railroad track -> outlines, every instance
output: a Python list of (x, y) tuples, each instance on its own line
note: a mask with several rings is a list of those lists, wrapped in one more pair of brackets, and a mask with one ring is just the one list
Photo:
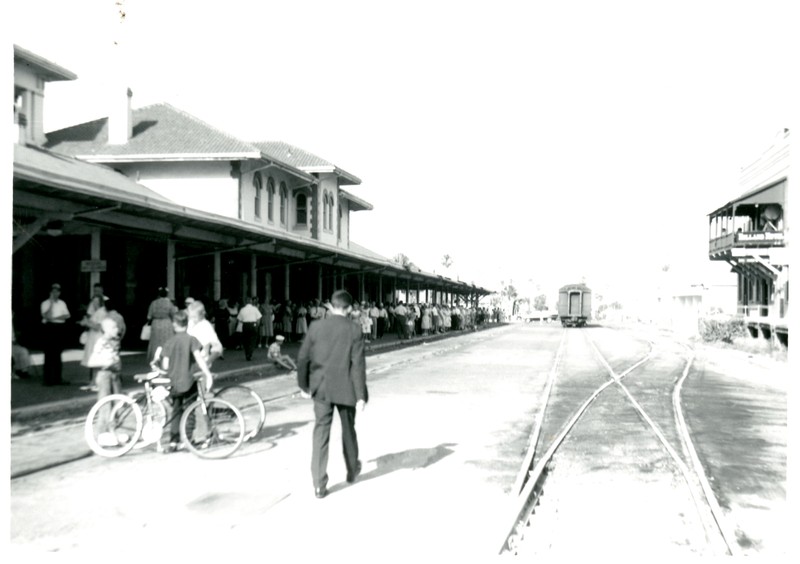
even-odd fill
[[(635, 461), (642, 470), (661, 476), (674, 476), (673, 487), (684, 490), (675, 496), (690, 499), (695, 515), (684, 516), (685, 521), (702, 530), (691, 534), (707, 544), (700, 550), (735, 555), (739, 555), (739, 548), (731, 529), (726, 523), (693, 445), (681, 408), (680, 392), (694, 359), (693, 351), (685, 347), (676, 350), (676, 344), (639, 338), (633, 339), (621, 332), (614, 332), (615, 350), (623, 350), (622, 354), (604, 355), (593, 337), (612, 335), (604, 329), (565, 329), (543, 392), (543, 407), (537, 415), (527, 452), (515, 484), (516, 499), (513, 517), (499, 554), (512, 555), (528, 554), (530, 545), (542, 545), (542, 539), (530, 539), (533, 534), (548, 527), (534, 527), (537, 519), (555, 518), (560, 508), (552, 507), (541, 517), (534, 515), (542, 500), (548, 480), (562, 464), (575, 472), (587, 474), (605, 465), (618, 466)], [(561, 485), (551, 486), (561, 493), (573, 478), (563, 478)], [(581, 531), (572, 531), (576, 542), (580, 542)], [(621, 338), (629, 341), (620, 347)]]

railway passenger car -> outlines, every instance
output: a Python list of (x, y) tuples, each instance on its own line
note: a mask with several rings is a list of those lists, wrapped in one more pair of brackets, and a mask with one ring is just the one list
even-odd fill
[(585, 326), (591, 315), (591, 290), (584, 284), (571, 284), (563, 287), (559, 290), (558, 309), (558, 315), (563, 326), (576, 326), (580, 327)]

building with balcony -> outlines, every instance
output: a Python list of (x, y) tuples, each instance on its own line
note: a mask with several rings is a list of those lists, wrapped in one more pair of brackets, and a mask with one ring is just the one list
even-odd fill
[(769, 148), (757, 159), (741, 170), (740, 181), (742, 195), (728, 202), (709, 214), (709, 260), (727, 262), (738, 277), (737, 305), (739, 315), (745, 319), (751, 335), (777, 339), (788, 345), (789, 291), (789, 232), (788, 204), (790, 149), (790, 132), (786, 128), (777, 135)]

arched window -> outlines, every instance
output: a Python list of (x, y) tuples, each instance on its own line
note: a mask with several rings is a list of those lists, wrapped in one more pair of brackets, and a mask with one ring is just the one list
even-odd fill
[(335, 201), (332, 193), (329, 197), (328, 218), (328, 226), (329, 230), (333, 231), (333, 210)]
[(255, 192), (254, 207), (254, 214), (255, 218), (261, 218), (262, 196), (262, 181), (260, 173), (256, 173), (253, 179), (253, 183)]
[(339, 241), (341, 241), (342, 237), (342, 225), (343, 211), (341, 207), (341, 205), (339, 205), (338, 210), (337, 231), (338, 235), (337, 236)]
[(297, 195), (296, 204), (296, 223), (304, 225), (307, 224), (307, 196), (301, 193)]
[(272, 222), (274, 221), (274, 206), (275, 188), (273, 179), (270, 177), (268, 177), (267, 184), (267, 193), (268, 197), (267, 208), (267, 216), (269, 221)]
[(327, 229), (327, 214), (328, 198), (327, 191), (323, 191), (323, 212), (322, 216), (323, 222), (323, 229)]
[(286, 186), (284, 182), (280, 182), (280, 222), (283, 226), (287, 223), (288, 211), (288, 194)]

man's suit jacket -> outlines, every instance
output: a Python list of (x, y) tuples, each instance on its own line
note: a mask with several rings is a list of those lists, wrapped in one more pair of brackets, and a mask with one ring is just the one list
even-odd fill
[(336, 315), (335, 314), (311, 324), (301, 346), (298, 356), (298, 385), (304, 391), (311, 394), (314, 399), (336, 404), (355, 406), (358, 400), (368, 401), (364, 344), (361, 333), (361, 328), (347, 317)]

